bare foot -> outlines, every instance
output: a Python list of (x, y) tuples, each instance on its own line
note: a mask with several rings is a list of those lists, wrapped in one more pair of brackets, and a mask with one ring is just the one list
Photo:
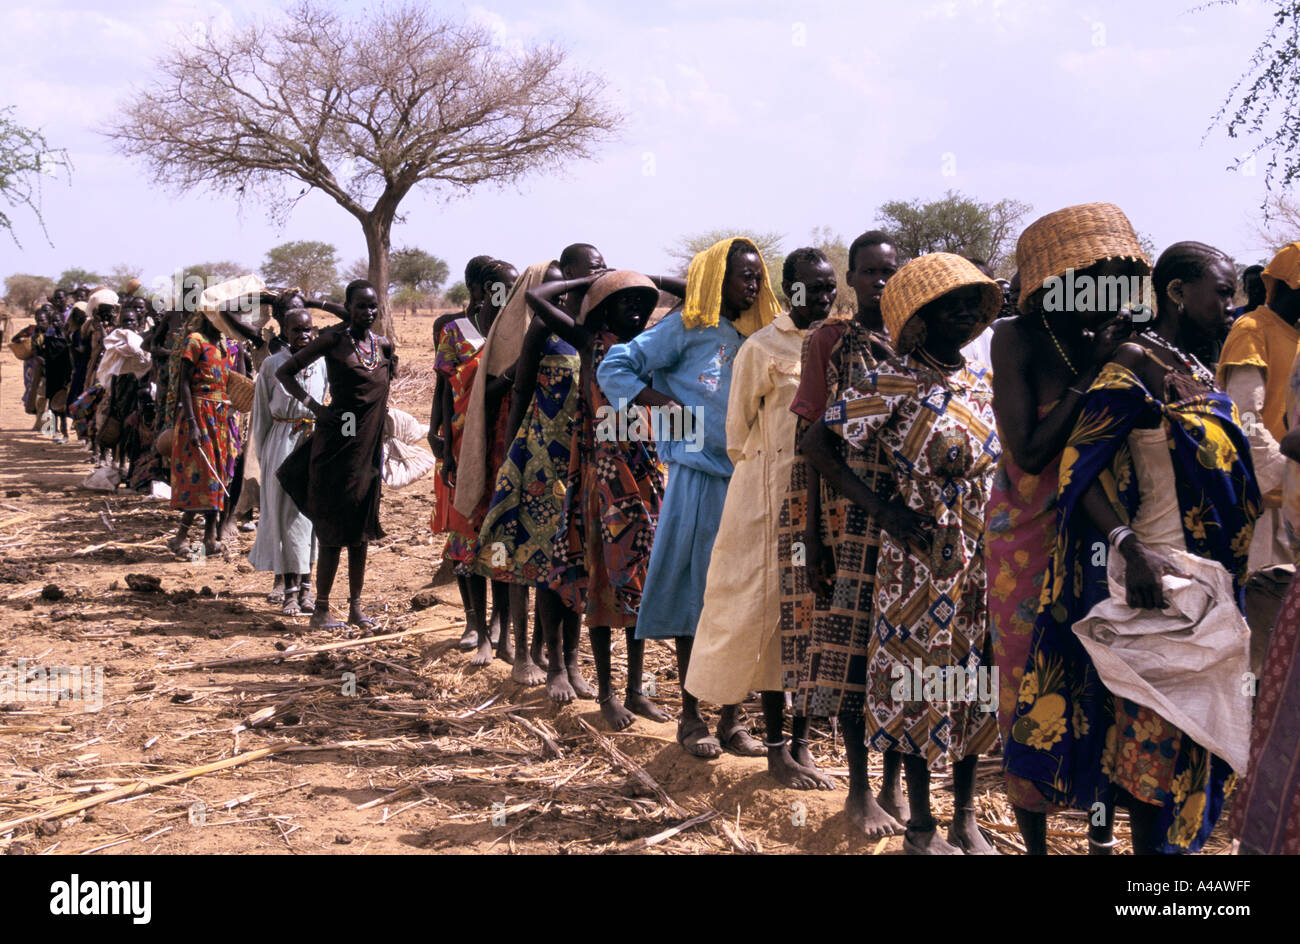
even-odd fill
[(568, 678), (573, 690), (578, 698), (587, 699), (592, 699), (596, 697), (596, 690), (591, 687), (585, 680), (577, 668), (573, 668), (568, 671)]
[(514, 648), (513, 644), (508, 634), (496, 645), (495, 654), (495, 658), (500, 660), (508, 664), (513, 665), (515, 661)]
[(467, 651), (475, 649), (477, 646), (478, 635), (476, 630), (471, 626), (467, 624), (458, 645), (461, 650)]
[(657, 722), (666, 722), (671, 720), (671, 716), (658, 707), (655, 703), (642, 693), (638, 692), (634, 693), (630, 692), (626, 696), (623, 703), (626, 708), (633, 713)]
[(597, 701), (602, 717), (607, 725), (614, 731), (624, 730), (634, 722), (635, 716), (614, 698), (612, 692), (602, 700), (598, 698)]
[(904, 827), (892, 816), (882, 808), (868, 790), (861, 796), (855, 796), (852, 792), (846, 800), (845, 811), (852, 826), (870, 840), (876, 840), (904, 833)]
[(974, 810), (955, 810), (948, 834), (948, 841), (967, 855), (998, 855), (997, 851), (978, 825)]
[(910, 805), (904, 796), (899, 781), (892, 784), (887, 783), (880, 793), (878, 799), (879, 807), (900, 823), (906, 823), (910, 818)]
[(932, 824), (928, 831), (915, 830), (909, 827), (905, 832), (904, 847), (905, 854), (912, 855), (963, 855), (962, 850), (956, 846), (949, 843), (938, 834), (937, 828)]
[(511, 674), (512, 680), (522, 685), (533, 686), (541, 684), (547, 681), (547, 674), (545, 670), (525, 655), (523, 659), (516, 661), (513, 666)]
[(835, 779), (823, 773), (813, 758), (805, 741), (798, 739), (792, 739), (790, 751), (791, 757), (796, 764), (816, 781), (817, 789), (826, 790), (836, 790), (839, 786)]
[(779, 746), (767, 747), (768, 772), (784, 787), (792, 789), (809, 790), (817, 788), (817, 782), (793, 761), (786, 743), (782, 742)]
[(553, 672), (548, 671), (546, 676), (547, 692), (551, 700), (559, 704), (566, 704), (571, 702), (575, 699), (576, 695), (567, 672), (563, 671)]
[(474, 666), (485, 666), (490, 664), (493, 660), (494, 654), (490, 638), (484, 638), (479, 644), (476, 650), (470, 659), (470, 664)]

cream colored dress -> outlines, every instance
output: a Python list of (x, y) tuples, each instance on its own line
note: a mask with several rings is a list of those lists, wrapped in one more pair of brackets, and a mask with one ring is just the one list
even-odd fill
[(799, 383), (803, 332), (786, 313), (746, 339), (739, 349), (733, 369), (726, 424), (728, 455), (734, 466), (708, 570), (705, 594), (686, 681), (686, 689), (698, 699), (725, 706), (743, 701), (749, 691), (781, 691), (781, 661), (779, 623), (778, 518), (790, 477), (797, 417), (790, 411)]

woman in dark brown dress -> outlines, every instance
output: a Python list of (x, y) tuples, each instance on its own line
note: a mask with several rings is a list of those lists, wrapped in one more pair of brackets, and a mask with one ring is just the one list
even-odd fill
[[(389, 389), (396, 363), (392, 342), (370, 331), (380, 308), (372, 283), (359, 279), (347, 285), (345, 301), (350, 323), (326, 328), (311, 343), (281, 365), (275, 376), (285, 389), (317, 417), (313, 434), (285, 460), (276, 474), (288, 494), (313, 524), (320, 549), (317, 576), (317, 597), (310, 624), (313, 628), (340, 629), (344, 624), (330, 618), (329, 599), (343, 546), (348, 548), (349, 592), (348, 624), (368, 630), (375, 624), (362, 613), (361, 600), (368, 542), (385, 535), (379, 523), (381, 449)], [(330, 403), (328, 407), (311, 398), (294, 378), (303, 368), (322, 357), (326, 358)]]

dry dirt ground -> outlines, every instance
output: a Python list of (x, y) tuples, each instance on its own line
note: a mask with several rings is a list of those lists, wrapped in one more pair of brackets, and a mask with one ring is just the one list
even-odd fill
[[(777, 788), (759, 759), (694, 760), (677, 748), (673, 725), (638, 720), (628, 732), (606, 733), (591, 700), (556, 709), (539, 689), (513, 684), (503, 663), (474, 669), (456, 645), (465, 624), (454, 583), (430, 588), (442, 545), (429, 537), (429, 480), (385, 494), (381, 518), (389, 536), (373, 546), (365, 600), (386, 633), (408, 636), (361, 643), (308, 630), (306, 618), (283, 618), (264, 600), (270, 581), (236, 557), (230, 561), (176, 562), (162, 545), (178, 518), (164, 503), (79, 489), (91, 466), (80, 444), (56, 445), (30, 429), (33, 420), (21, 410), (21, 368), (6, 346), (0, 359), (0, 668), (68, 666), (103, 669), (102, 702), (44, 700), (39, 691), (0, 699), (0, 851), (14, 853), (326, 853), (787, 852), (900, 854), (901, 839), (871, 843), (850, 835), (842, 808), (844, 791), (805, 793)], [(397, 386), (396, 405), (427, 416), (431, 316), (398, 319), (406, 379)], [(982, 819), (1004, 854), (1019, 846), (994, 759), (985, 760), (978, 781)], [(653, 642), (647, 660), (661, 705), (674, 707), (680, 692), (670, 648)], [(1083, 851), (1083, 821), (1054, 818), (1052, 843), (1059, 852)], [(844, 776), (842, 749), (833, 731), (813, 747), (824, 765)], [(951, 811), (951, 792), (941, 777), (935, 799), (941, 818)], [(129, 589), (140, 573), (161, 580), (156, 593)], [(238, 551), (246, 553), (253, 535), (240, 534)]]

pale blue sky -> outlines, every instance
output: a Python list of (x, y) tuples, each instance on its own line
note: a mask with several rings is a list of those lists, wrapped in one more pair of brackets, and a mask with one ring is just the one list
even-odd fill
[[(1206, 127), (1269, 24), (1268, 8), (1257, 0), (1192, 12), (1200, 0), (865, 2), (687, 0), (643, 3), (489, 2), (440, 9), (488, 23), (504, 43), (558, 41), (576, 64), (607, 76), (610, 98), (629, 115), (620, 137), (561, 176), (533, 177), (505, 190), (484, 189), (447, 202), (434, 190), (417, 191), (402, 205), (407, 221), (394, 229), (393, 246), (417, 245), (448, 260), (455, 273), (472, 254), (489, 253), (522, 266), (555, 255), (570, 241), (594, 241), (612, 265), (655, 272), (671, 265), (665, 248), (685, 234), (734, 226), (783, 232), (787, 251), (808, 241), (811, 229), (825, 224), (848, 239), (875, 223), (875, 209), (888, 199), (933, 198), (952, 188), (988, 201), (1011, 196), (1034, 206), (1028, 220), (1062, 206), (1093, 200), (1115, 201), (1160, 248), (1180, 239), (1203, 239), (1251, 263), (1266, 253), (1252, 229), (1263, 194), (1263, 178), (1226, 169), (1246, 146)], [(120, 262), (142, 267), (148, 281), (182, 264), (229, 258), (255, 270), (269, 247), (292, 239), (321, 239), (335, 244), (346, 262), (365, 255), (359, 225), (324, 195), (308, 195), (281, 229), (257, 208), (204, 192), (178, 197), (151, 184), (141, 165), (118, 154), (96, 133), (170, 40), (202, 22), (220, 26), (280, 7), (270, 0), (145, 0), (138, 2), (7, 4), (1, 12), (0, 102), (17, 104), (19, 120), (42, 128), (53, 145), (67, 147), (75, 166), (71, 186), (50, 180), (42, 201), (52, 249), (29, 215), (18, 214), (23, 249), (0, 237), (0, 277), (18, 271), (54, 275), (72, 265), (105, 271)]]

